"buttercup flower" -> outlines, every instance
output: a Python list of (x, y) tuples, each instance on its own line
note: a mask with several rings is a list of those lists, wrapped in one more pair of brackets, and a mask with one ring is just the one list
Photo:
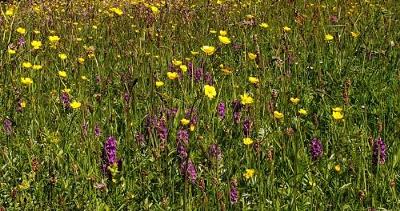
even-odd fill
[(26, 85), (30, 85), (34, 82), (33, 81), (32, 79), (27, 77), (25, 78), (26, 77), (21, 77), (21, 79), (20, 79), (22, 84)]
[(54, 35), (50, 36), (49, 35), (48, 39), (51, 43), (55, 43), (59, 41), (60, 39), (60, 37), (56, 35), (52, 36)]
[(325, 37), (325, 41), (331, 41), (335, 38), (330, 34), (326, 34)]
[(244, 174), (242, 175), (247, 179), (249, 179), (253, 177), (255, 173), (255, 170), (253, 169), (246, 169)]
[(259, 83), (259, 79), (255, 77), (250, 76), (248, 79), (249, 82), (253, 84), (258, 84)]
[(58, 75), (63, 78), (66, 78), (67, 76), (67, 75), (66, 71), (58, 71)]
[(31, 42), (31, 47), (32, 45), (33, 49), (37, 50), (38, 48), (39, 50), (42, 45), (41, 41), (38, 41), (34, 40)]
[(206, 85), (205, 84), (204, 89), (205, 95), (210, 99), (212, 99), (217, 95), (216, 90), (214, 86)]
[(243, 143), (246, 145), (250, 145), (254, 142), (253, 141), (251, 138), (247, 137), (243, 139)]
[(114, 7), (110, 8), (110, 11), (113, 12), (119, 16), (123, 15), (123, 11), (119, 8)]
[(290, 100), (294, 105), (296, 105), (300, 102), (300, 98), (295, 97), (297, 98), (295, 98), (291, 97)]
[(222, 36), (218, 36), (220, 42), (224, 44), (230, 44), (231, 42), (231, 41), (228, 37)]
[(33, 65), (29, 62), (23, 62), (22, 66), (25, 68), (31, 68), (32, 66)]
[(156, 87), (160, 87), (164, 85), (164, 82), (160, 81), (156, 81), (155, 83)]
[(250, 60), (253, 60), (257, 58), (257, 54), (252, 53), (248, 53), (248, 56)]
[(343, 119), (344, 116), (341, 112), (333, 111), (332, 116), (335, 120), (339, 120)]
[(71, 108), (76, 109), (81, 107), (81, 103), (76, 101), (72, 101), (74, 102), (70, 103)]
[(174, 59), (173, 59), (172, 63), (174, 66), (178, 66), (182, 65), (182, 61)]
[(190, 122), (190, 120), (184, 118), (180, 120), (181, 124), (184, 125), (188, 125)]
[(355, 38), (359, 37), (360, 33), (358, 32), (353, 32), (352, 30), (351, 35), (354, 39)]
[(172, 80), (174, 80), (178, 78), (179, 76), (177, 72), (167, 72), (167, 77)]
[(214, 54), (214, 53), (216, 50), (216, 48), (212, 46), (202, 46), (201, 49), (205, 54), (209, 56), (213, 54)]
[(15, 11), (14, 12), (14, 7), (11, 7), (7, 9), (5, 13), (6, 16), (13, 16)]
[(246, 93), (242, 94), (244, 95), (240, 95), (241, 99), (241, 104), (244, 105), (248, 104), (252, 104), (254, 101), (252, 97)]
[(261, 28), (267, 28), (270, 26), (266, 23), (264, 22), (259, 25)]
[(16, 53), (17, 52), (13, 49), (9, 48), (7, 51), (9, 55), (12, 55)]
[(65, 54), (63, 53), (59, 53), (61, 54), (58, 54), (58, 57), (62, 60), (64, 60), (68, 58), (69, 57)]
[(227, 35), (227, 31), (223, 30), (220, 30), (219, 32), (220, 36), (226, 36)]
[(291, 30), (291, 28), (287, 26), (284, 26), (283, 28), (284, 32), (290, 32)]
[(38, 70), (42, 69), (42, 65), (41, 65), (36, 64), (32, 66), (33, 71), (34, 70)]
[(276, 119), (280, 119), (279, 120), (284, 118), (284, 114), (277, 111), (274, 111), (274, 116)]
[(335, 171), (339, 173), (341, 171), (341, 167), (338, 163), (337, 166), (336, 164), (334, 168), (335, 170)]
[(85, 60), (85, 59), (81, 57), (80, 56), (77, 60), (79, 64), (84, 64)]
[(19, 27), (15, 30), (20, 34), (22, 35), (26, 34), (26, 29), (21, 27)]
[(298, 113), (304, 116), (306, 116), (308, 114), (307, 110), (303, 109), (299, 109)]
[(185, 65), (180, 65), (179, 67), (184, 74), (187, 70), (189, 68)]

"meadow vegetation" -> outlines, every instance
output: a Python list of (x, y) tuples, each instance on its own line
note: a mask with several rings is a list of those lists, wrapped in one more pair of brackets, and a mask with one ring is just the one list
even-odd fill
[(0, 152), (0, 210), (45, 210), (49, 209), (98, 210), (348, 210), (400, 209), (400, 169), (400, 95), (400, 5), (397, 0), (338, 0), (316, 1), (231, 0), (157, 1), (121, 0), (109, 1), (63, 0), (45, 1), (23, 0), (0, 3)]

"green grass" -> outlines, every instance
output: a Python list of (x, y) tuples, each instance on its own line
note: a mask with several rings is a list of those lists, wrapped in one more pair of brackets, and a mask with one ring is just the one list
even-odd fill
[[(0, 3), (0, 122), (12, 121), (11, 132), (4, 126), (0, 131), (0, 207), (10, 210), (32, 209), (127, 210), (364, 210), (372, 208), (394, 210), (400, 208), (399, 144), (400, 80), (400, 6), (397, 1), (329, 1), (309, 3), (302, 1), (222, 1), (167, 1), (163, 3), (130, 1), (105, 2), (76, 0), (71, 2), (57, 1)], [(110, 135), (117, 139), (117, 158), (122, 160), (122, 167), (112, 176), (101, 170), (103, 146)], [(200, 68), (213, 79), (198, 81), (187, 72), (172, 81), (167, 76), (168, 71), (179, 71), (179, 67), (172, 68), (174, 59), (193, 65), (193, 71)], [(380, 137), (385, 141), (387, 155), (385, 164), (372, 165), (373, 143)], [(239, 100), (245, 92), (254, 98), (254, 103), (242, 106), (240, 120), (235, 124), (232, 103)], [(179, 130), (188, 131), (187, 158), (180, 158), (177, 151)], [(197, 176), (193, 182), (180, 171), (180, 165), (189, 158), (195, 165)], [(148, 126), (148, 119), (154, 116), (165, 124), (169, 134), (164, 142), (159, 136), (160, 128)], [(309, 149), (313, 137), (322, 141), (323, 155), (313, 161)], [(66, 109), (60, 97), (65, 88), (70, 89), (69, 98), (81, 103), (80, 108)], [(249, 136), (255, 142), (248, 146), (243, 144), (245, 119), (253, 122)], [(209, 146), (218, 143), (223, 159), (217, 160), (210, 155)], [(231, 183), (237, 183), (239, 198), (237, 203), (230, 203)], [(226, 30), (232, 43), (225, 45), (218, 41), (219, 30)], [(211, 99), (204, 94), (205, 84), (214, 85), (217, 95)], [(343, 120), (334, 120), (331, 110), (336, 107), (342, 107)], [(208, 57), (200, 48), (205, 45), (216, 46), (216, 52)], [(222, 101), (226, 107), (225, 119), (218, 118), (217, 107)], [(22, 67), (23, 62), (43, 65), (41, 71)], [(52, 47), (48, 39), (51, 34), (61, 37), (56, 47)], [(31, 45), (32, 40), (40, 40), (43, 45), (36, 51)], [(255, 174), (247, 180), (243, 175), (247, 169), (255, 169)], [(190, 119), (197, 116), (197, 121), (182, 126), (181, 118)], [(33, 79), (31, 86), (21, 83), (21, 76)], [(247, 80), (252, 75), (261, 81), (253, 85)], [(282, 121), (274, 117), (274, 110), (284, 114)], [(27, 29), (24, 35), (16, 31), (18, 26)], [(171, 109), (177, 109), (175, 117), (167, 116)], [(66, 60), (59, 59), (60, 52), (69, 55)], [(258, 54), (256, 60), (250, 60), (248, 53)], [(60, 77), (58, 71), (67, 71), (67, 78)], [(307, 116), (297, 113), (300, 108), (307, 110)], [(296, 105), (289, 100), (293, 97), (301, 100)], [(101, 130), (100, 136), (95, 135), (96, 124)], [(334, 36), (332, 41), (324, 40), (327, 34)], [(151, 12), (151, 6), (158, 7), (159, 13)], [(156, 81), (164, 81), (164, 86), (156, 87)], [(112, 7), (121, 9), (123, 14), (112, 11)], [(26, 107), (18, 109), (20, 102), (26, 102)], [(82, 65), (77, 61), (79, 57), (86, 59)], [(291, 32), (285, 32), (283, 26), (291, 27)], [(261, 28), (260, 23), (267, 23), (269, 28)], [(17, 53), (10, 55), (8, 49), (14, 49)], [(144, 134), (143, 144), (137, 137)], [(17, 44), (21, 38), (26, 44)], [(356, 38), (351, 32), (360, 33)], [(9, 14), (14, 6), (13, 16)]]

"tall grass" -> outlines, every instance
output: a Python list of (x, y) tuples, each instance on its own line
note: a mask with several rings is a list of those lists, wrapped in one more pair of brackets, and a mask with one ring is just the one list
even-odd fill
[[(399, 162), (400, 150), (398, 145), (400, 101), (399, 95), (400, 35), (399, 29), (400, 5), (395, 1), (251, 1), (108, 1), (20, 1), (1, 3), (0, 30), (0, 119), (4, 125), (0, 135), (0, 206), (2, 210), (39, 209), (140, 210), (331, 210), (399, 209)], [(109, 142), (113, 136), (116, 140), (116, 159), (111, 159)], [(322, 144), (322, 154), (311, 150), (310, 145), (313, 138)], [(224, 30), (232, 43), (223, 45), (217, 38)], [(202, 46), (214, 46), (217, 50), (208, 56), (201, 50)], [(206, 96), (204, 85), (215, 87), (216, 96)], [(240, 101), (246, 92), (255, 102), (248, 104)], [(24, 62), (43, 66), (40, 70), (23, 66)], [(37, 50), (30, 44), (35, 40), (43, 43)], [(58, 36), (61, 40), (51, 43), (48, 36)], [(176, 73), (178, 78), (170, 79), (166, 72)], [(22, 83), (21, 77), (32, 79), (33, 83)], [(243, 138), (251, 138), (252, 144), (243, 143)], [(61, 52), (68, 56), (64, 61), (60, 57)], [(383, 140), (386, 151), (382, 149), (379, 140)], [(258, 82), (248, 80), (254, 76)], [(59, 71), (66, 71), (64, 78)], [(257, 55), (253, 60), (249, 53)]]

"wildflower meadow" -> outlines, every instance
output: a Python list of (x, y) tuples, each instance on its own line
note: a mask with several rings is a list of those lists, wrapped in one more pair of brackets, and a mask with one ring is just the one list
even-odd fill
[(400, 210), (400, 3), (396, 0), (337, 0), (313, 1), (279, 0), (129, 0), (9, 0), (0, 2), (0, 211), (11, 210)]

